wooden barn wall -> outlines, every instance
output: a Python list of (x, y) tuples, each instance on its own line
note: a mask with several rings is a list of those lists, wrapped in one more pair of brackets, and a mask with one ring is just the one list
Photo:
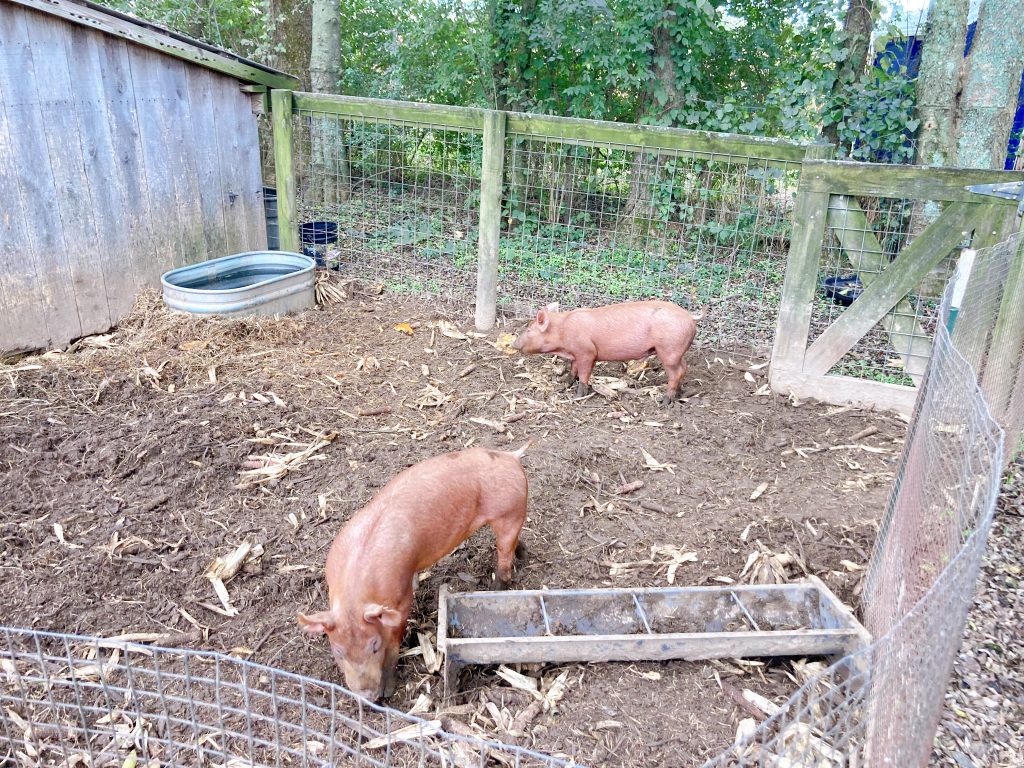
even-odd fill
[(105, 331), (124, 315), (141, 289), (159, 287), (160, 275), (168, 269), (232, 253), (266, 248), (257, 127), (249, 95), (242, 93), (237, 80), (49, 15), (0, 2), (0, 352), (61, 346), (79, 336)]

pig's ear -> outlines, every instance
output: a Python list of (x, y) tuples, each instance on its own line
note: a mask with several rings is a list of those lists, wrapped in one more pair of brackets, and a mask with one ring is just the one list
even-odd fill
[(536, 315), (536, 322), (540, 331), (546, 331), (548, 327), (549, 321), (547, 310), (541, 308)]
[(323, 611), (308, 616), (301, 613), (298, 614), (298, 622), (306, 633), (314, 636), (335, 630), (336, 625), (336, 617), (331, 611)]
[(395, 628), (399, 627), (401, 623), (401, 615), (398, 610), (378, 604), (365, 604), (363, 618), (368, 622), (376, 621), (385, 626)]

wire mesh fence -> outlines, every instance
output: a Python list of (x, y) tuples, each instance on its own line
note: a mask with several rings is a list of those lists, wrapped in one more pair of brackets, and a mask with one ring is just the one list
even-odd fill
[(775, 163), (738, 154), (709, 159), (696, 152), (651, 149), (640, 145), (595, 144), (511, 132), (507, 141), (505, 209), (501, 239), (499, 301), (527, 311), (554, 300), (571, 307), (657, 297), (695, 308), (713, 302), (715, 309), (701, 325), (702, 340), (713, 348), (760, 356), (770, 349), (781, 293), (799, 163)]
[[(498, 305), (511, 314), (524, 315), (553, 300), (570, 307), (661, 297), (693, 308), (714, 302), (715, 309), (701, 325), (701, 342), (709, 348), (760, 357), (770, 350), (781, 293), (796, 188), (803, 145), (789, 144), (774, 158), (770, 150), (749, 153), (742, 145), (713, 151), (672, 149), (614, 140), (604, 141), (531, 133), (525, 118), (505, 135), (500, 209)], [(340, 102), (335, 113), (299, 108), (293, 118), (293, 154), (298, 183), (298, 217), (303, 248), (319, 262), (354, 277), (385, 283), (390, 290), (428, 295), (444, 300), (471, 302), (476, 292), (483, 130), (407, 119), (349, 114)]]
[(448, 300), (470, 300), (475, 292), (482, 134), (422, 122), (366, 118), (356, 119), (301, 108), (294, 117), (294, 161), (298, 176), (300, 237), (304, 251), (321, 265), (364, 279), (386, 283), (391, 292), (425, 294)]
[(1021, 361), (1024, 356), (1024, 276), (1024, 234), (1019, 232), (1003, 242), (989, 248), (978, 250), (972, 257), (973, 267), (963, 295), (951, 310), (956, 324), (951, 323), (953, 343), (977, 372), (982, 390), (995, 418), (1004, 429), (1006, 437), (1004, 455), (1009, 459), (1020, 447), (1021, 434), (1024, 429), (1024, 388), (1020, 379)]
[(213, 766), (221, 768), (248, 766), (483, 766), (495, 764), (525, 768), (568, 766), (571, 762), (509, 745), (444, 731), (441, 720), (425, 720), (367, 703), (339, 686), (219, 654), (179, 649), (159, 649), (132, 643), (0, 627), (0, 765), (41, 766)]

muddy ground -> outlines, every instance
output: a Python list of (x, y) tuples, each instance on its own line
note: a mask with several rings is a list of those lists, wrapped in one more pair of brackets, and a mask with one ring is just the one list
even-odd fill
[[(524, 322), (510, 317), (486, 337), (467, 336), (472, 312), (348, 285), (347, 300), (288, 319), (200, 320), (168, 314), (152, 294), (111, 334), (78, 342), (69, 352), (21, 358), (0, 366), (0, 616), (3, 624), (103, 636), (132, 632), (172, 633), (177, 644), (231, 653), (321, 679), (339, 680), (324, 641), (307, 640), (298, 630), (294, 615), (326, 605), (321, 573), (326, 550), (337, 529), (393, 475), (421, 459), (474, 444), (503, 447), (537, 438), (523, 462), (530, 481), (530, 512), (523, 539), (529, 551), (516, 576), (516, 587), (665, 586), (674, 557), (696, 554), (673, 570), (675, 584), (708, 585), (737, 580), (754, 551), (792, 555), (788, 578), (814, 573), (850, 604), (872, 544), (906, 428), (901, 419), (860, 410), (802, 403), (765, 393), (766, 366), (694, 348), (681, 400), (666, 410), (657, 403), (665, 374), (655, 365), (600, 364), (595, 374), (604, 391), (579, 400), (557, 375), (562, 365), (547, 357), (524, 358), (507, 350), (508, 336)], [(487, 668), (465, 670), (457, 694), (442, 703), (440, 674), (427, 672), (415, 633), (435, 637), (439, 584), (458, 590), (488, 588), (493, 562), (491, 534), (483, 530), (422, 578), (393, 706), (404, 711), (428, 701), (426, 716), (453, 712), (473, 732), (602, 765), (692, 765), (727, 748), (744, 713), (721, 684), (751, 689), (781, 703), (797, 686), (790, 662), (624, 663), (530, 667), (523, 671), (548, 681), (568, 668), (567, 689), (556, 711), (537, 715), (519, 736), (509, 734), (510, 721), (531, 702)], [(226, 586), (233, 617), (203, 575), (212, 562), (245, 542), (263, 547)], [(304, 453), (285, 476), (267, 481), (266, 456)]]

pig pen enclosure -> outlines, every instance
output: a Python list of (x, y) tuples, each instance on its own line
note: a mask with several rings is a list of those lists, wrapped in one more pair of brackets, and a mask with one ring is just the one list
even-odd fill
[[(82, 339), (64, 351), (12, 360), (0, 369), (3, 622), (0, 647), (5, 736), (23, 764), (156, 764), (597, 765), (770, 764), (783, 754), (795, 765), (855, 765), (873, 751), (908, 765), (925, 753), (987, 532), (1001, 463), (999, 434), (974, 383), (976, 371), (955, 351), (939, 304), (957, 245), (985, 246), (1004, 236), (1014, 207), (973, 202), (959, 187), (1005, 177), (977, 171), (923, 185), (921, 199), (894, 194), (907, 178), (858, 177), (855, 166), (811, 161), (827, 150), (782, 142), (390, 103), (274, 91), (274, 140), (264, 133), (265, 183), (274, 182), (282, 246), (318, 259), (320, 308), (291, 318), (202, 320), (170, 313), (148, 292), (110, 334)], [(390, 709), (374, 708), (344, 693), (326, 644), (302, 637), (294, 614), (324, 607), (322, 561), (336, 530), (396, 472), (432, 455), (473, 445), (514, 447), (535, 438), (523, 462), (532, 489), (515, 589), (772, 583), (814, 575), (861, 615), (877, 642), (829, 668), (826, 659), (770, 659), (469, 667), (446, 697), (436, 651), (438, 592), (489, 589), (495, 549), (485, 530), (422, 575)], [(574, 305), (654, 296), (706, 308), (678, 404), (658, 406), (664, 374), (655, 360), (597, 366), (592, 395), (575, 398), (552, 359), (515, 355), (509, 338), (545, 300)], [(973, 282), (976, 312), (962, 314), (957, 333), (989, 329), (1005, 279), (1015, 246), (997, 249)], [(857, 303), (826, 294), (824, 279), (853, 272), (862, 288)], [(907, 418), (844, 403), (872, 401), (906, 410), (919, 388), (918, 416), (908, 437)], [(919, 202), (932, 202), (947, 215), (926, 227)], [(814, 402), (830, 379), (840, 404)], [(914, 283), (886, 308), (876, 297)]]
[[(113, 334), (75, 351), (12, 367), (4, 395), (4, 462), (25, 467), (4, 482), (4, 595), (0, 598), (5, 624), (104, 637), (152, 631), (161, 643), (220, 651), (324, 680), (340, 679), (325, 644), (302, 638), (294, 614), (326, 605), (321, 569), (328, 545), (343, 521), (395, 473), (417, 461), (471, 444), (506, 447), (537, 438), (524, 460), (530, 484), (530, 514), (523, 538), (529, 554), (517, 569), (514, 588), (696, 585), (738, 580), (752, 551), (767, 575), (816, 574), (852, 603), (900, 449), (906, 425), (896, 417), (763, 395), (726, 358), (694, 360), (683, 404), (669, 411), (658, 406), (660, 377), (648, 369), (626, 376), (618, 365), (600, 370), (597, 382), (617, 394), (577, 400), (556, 377), (550, 360), (512, 356), (494, 345), (502, 337), (468, 335), (458, 317), (413, 299), (365, 295), (353, 284), (350, 298), (321, 311), (279, 320), (195, 320), (169, 313), (148, 296)], [(527, 744), (592, 763), (671, 764), (681, 752), (697, 762), (728, 746), (734, 731), (732, 704), (715, 679), (779, 700), (794, 691), (802, 671), (787, 663), (714, 663), (567, 665), (533, 672), (548, 681), (567, 671), (557, 717), (518, 722)], [(494, 562), (493, 540), (486, 529), (422, 576), (393, 708), (435, 710), (502, 738), (534, 700), (487, 669), (468, 669), (451, 703), (440, 703), (441, 679), (420, 653), (419, 637), (436, 638), (437, 590), (443, 582), (457, 590), (488, 589)], [(204, 572), (245, 541), (257, 549), (227, 586), (231, 607), (222, 605)], [(284, 460), (265, 473), (257, 457), (270, 455)], [(512, 717), (497, 722), (488, 704)]]

